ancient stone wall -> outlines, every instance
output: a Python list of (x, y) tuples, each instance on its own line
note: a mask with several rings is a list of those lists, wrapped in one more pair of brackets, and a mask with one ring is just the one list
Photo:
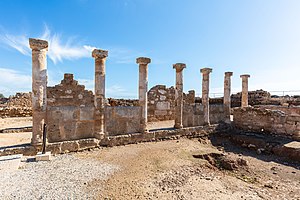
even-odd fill
[(284, 106), (268, 105), (260, 105), (258, 106), (254, 106), (261, 109), (263, 109), (278, 110), (282, 111), (286, 114), (289, 115), (293, 114), (300, 115), (300, 106)]
[[(255, 91), (249, 91), (248, 94), (248, 101), (249, 105), (254, 106), (252, 105), (257, 105), (266, 104), (268, 100), (271, 96), (269, 92), (262, 90), (257, 90)], [(241, 107), (242, 96), (242, 92), (238, 92), (237, 94), (232, 94), (231, 97), (231, 107)]]
[(107, 106), (139, 106), (139, 101), (135, 99), (122, 99), (108, 98), (107, 101)]
[(53, 87), (47, 87), (47, 137), (49, 142), (57, 142), (67, 140), (73, 140), (92, 137), (94, 136), (94, 96), (92, 91), (85, 90), (85, 86), (79, 85), (77, 81), (73, 79), (73, 74), (65, 74), (63, 79), (60, 84)]
[(105, 114), (106, 127), (106, 131), (107, 135), (112, 136), (126, 134), (131, 133), (135, 133), (140, 132), (141, 126), (140, 128), (141, 112), (141, 107), (137, 106), (118, 106), (114, 107), (106, 107)]
[(155, 121), (172, 120), (174, 119), (175, 103), (175, 91), (174, 87), (167, 88), (165, 85), (157, 85), (153, 87), (148, 91), (148, 121)]
[(274, 110), (258, 108), (250, 107), (243, 108), (235, 108), (233, 112), (234, 126), (239, 129), (250, 131), (260, 132), (266, 134), (282, 135), (283, 136), (296, 138), (296, 139), (300, 138), (300, 115), (294, 114), (287, 114), (279, 110)]
[[(203, 105), (198, 103), (197, 103), (193, 105), (191, 104), (184, 104), (183, 111), (183, 126), (186, 127), (201, 126), (205, 124), (204, 118), (204, 114)], [(214, 105), (210, 105), (209, 110), (210, 116), (210, 123), (212, 124), (216, 124), (220, 122), (225, 120), (224, 106), (221, 104), (212, 104)]]
[(16, 93), (16, 95), (11, 96), (8, 98), (4, 98), (1, 100), (0, 107), (0, 117), (23, 117), (32, 116), (32, 108), (31, 93)]

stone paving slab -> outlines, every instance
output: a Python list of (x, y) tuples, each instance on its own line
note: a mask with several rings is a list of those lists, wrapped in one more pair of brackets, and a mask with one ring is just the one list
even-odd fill
[(21, 160), (23, 156), (22, 154), (15, 154), (17, 155), (1, 156), (0, 159), (0, 172), (7, 171), (13, 171), (18, 169), (20, 165), (21, 161)]

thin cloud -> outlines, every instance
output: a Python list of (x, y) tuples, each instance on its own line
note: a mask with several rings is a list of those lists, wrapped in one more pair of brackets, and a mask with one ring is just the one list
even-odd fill
[[(109, 98), (109, 97), (116, 98), (137, 98), (137, 94), (133, 93), (130, 92), (123, 87), (119, 85), (113, 85), (106, 88), (106, 97)], [(94, 92), (94, 83), (95, 85), (94, 79), (78, 79), (78, 83), (82, 85), (84, 85), (86, 90), (90, 90)]]
[(123, 48), (117, 47), (111, 47), (113, 48), (109, 48), (109, 58), (114, 62), (117, 64), (135, 64), (136, 62), (136, 58), (140, 57), (141, 56), (145, 56), (145, 54), (136, 51)]
[(132, 93), (128, 91), (124, 88), (121, 86), (117, 85), (113, 85), (107, 88), (106, 89), (106, 95), (108, 99), (108, 97), (119, 98), (126, 98), (124, 99), (128, 98), (131, 99), (137, 98), (137, 94), (133, 93)]
[(27, 74), (23, 72), (10, 69), (6, 68), (0, 68), (0, 93), (5, 94), (3, 95), (8, 96), (17, 92), (27, 92), (31, 91), (31, 79), (32, 81), (31, 75)]
[(0, 35), (0, 42), (6, 45), (15, 49), (24, 55), (30, 55), (30, 49), (28, 43), (28, 37), (25, 36), (27, 35), (20, 35), (16, 36), (7, 34), (2, 34), (4, 35)]
[(45, 28), (44, 32), (40, 37), (40, 38), (48, 41), (49, 45), (48, 55), (51, 60), (56, 64), (58, 62), (62, 62), (63, 60), (64, 59), (71, 60), (88, 57), (91, 57), (91, 54), (92, 50), (96, 48), (88, 45), (79, 45), (74, 43), (72, 39), (73, 38), (68, 39), (66, 43), (62, 43), (61, 35), (57, 34), (52, 34), (50, 30), (46, 25)]
[[(71, 38), (66, 41), (68, 42), (63, 43), (61, 35), (57, 34), (56, 33), (52, 34), (49, 28), (45, 25), (45, 29), (42, 35), (39, 36), (40, 39), (47, 40), (49, 44), (48, 53), (49, 58), (53, 61), (54, 64), (61, 62), (65, 59), (70, 60), (78, 59), (87, 57), (91, 57), (91, 51), (97, 47), (86, 45), (81, 45), (74, 42), (74, 39)], [(0, 36), (0, 43), (1, 43), (18, 51), (24, 55), (31, 56), (31, 50), (29, 46), (28, 38), (29, 38), (26, 34), (22, 35), (13, 35), (5, 33)]]
[[(52, 33), (46, 24), (44, 30), (38, 38), (48, 41), (49, 45), (47, 56), (53, 61), (54, 65), (65, 60), (74, 60), (82, 58), (91, 58), (91, 51), (97, 47), (85, 44), (83, 45), (76, 43), (76, 37), (71, 37), (65, 40), (62, 39), (62, 35), (56, 33)], [(14, 49), (27, 56), (31, 56), (31, 51), (28, 40), (29, 36), (27, 34), (19, 35), (14, 35), (6, 33), (1, 29), (2, 34), (0, 34), (0, 42), (6, 46)], [(106, 48), (109, 52), (109, 59), (113, 62), (117, 64), (134, 64), (137, 57), (142, 56), (146, 56), (143, 53), (128, 49), (120, 47), (112, 47), (110, 48)]]

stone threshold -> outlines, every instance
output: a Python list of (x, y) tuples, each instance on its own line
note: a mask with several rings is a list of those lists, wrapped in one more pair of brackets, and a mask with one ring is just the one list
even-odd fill
[(32, 132), (32, 126), (28, 126), (26, 127), (14, 128), (10, 128), (0, 129), (0, 133), (12, 133), (27, 132)]
[[(151, 142), (156, 141), (177, 139), (181, 137), (195, 138), (198, 137), (206, 137), (213, 133), (217, 133), (219, 129), (219, 125), (210, 125), (212, 126), (207, 126), (189, 127), (180, 129), (164, 130), (151, 131), (146, 133), (139, 133), (129, 134), (114, 136), (109, 136), (103, 139), (99, 140), (95, 138), (91, 138), (59, 142), (52, 143), (48, 143), (46, 150), (51, 152), (53, 154), (61, 154), (86, 150), (95, 148), (104, 147), (110, 147), (123, 145), (134, 144), (144, 142)], [(0, 148), (0, 156), (10, 155), (17, 154), (22, 154), (26, 156), (32, 156), (36, 154), (41, 151), (42, 147), (41, 145), (34, 146), (27, 144), (28, 145), (17, 146), (19, 147)]]

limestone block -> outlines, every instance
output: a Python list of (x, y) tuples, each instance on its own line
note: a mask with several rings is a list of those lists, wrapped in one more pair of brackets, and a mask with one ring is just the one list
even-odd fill
[(97, 139), (92, 138), (90, 139), (82, 139), (78, 141), (79, 145), (79, 150), (81, 150), (93, 148), (98, 146), (99, 142)]
[(168, 91), (164, 90), (161, 89), (157, 91), (161, 94), (166, 94), (167, 92)]
[(18, 169), (20, 165), (23, 154), (17, 154), (15, 155), (10, 155), (4, 156), (0, 156), (0, 172), (5, 172), (9, 171), (10, 172)]
[(94, 109), (95, 111), (94, 107), (81, 107), (80, 110), (80, 120), (93, 120), (94, 118)]
[(80, 121), (76, 123), (75, 130), (75, 134), (72, 135), (74, 136), (71, 136), (71, 138), (76, 139), (86, 138), (93, 137), (94, 133), (94, 121)]
[(64, 153), (70, 152), (74, 152), (78, 151), (79, 147), (79, 143), (76, 141), (65, 141), (63, 142), (62, 143), (61, 148), (61, 152)]
[(53, 155), (58, 154), (62, 153), (61, 152), (61, 143), (48, 143), (46, 149), (46, 150), (51, 152)]
[(160, 100), (164, 101), (165, 99), (166, 101), (166, 96), (160, 96)]
[(166, 110), (170, 109), (170, 102), (157, 102), (156, 107), (157, 110)]
[(165, 110), (155, 110), (154, 114), (155, 112), (155, 115), (166, 115), (169, 113)]
[(36, 161), (50, 161), (51, 159), (51, 152), (49, 151), (44, 154), (41, 153), (43, 152), (38, 152), (38, 153), (35, 158)]

